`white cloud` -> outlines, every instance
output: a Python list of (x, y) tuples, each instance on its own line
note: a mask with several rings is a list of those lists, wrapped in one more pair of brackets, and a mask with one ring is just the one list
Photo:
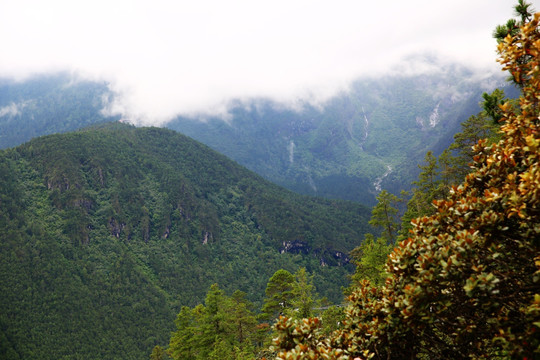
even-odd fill
[(12, 117), (20, 114), (22, 109), (28, 104), (26, 103), (21, 103), (17, 104), (12, 102), (8, 105), (3, 107), (0, 107), (0, 117), (9, 116), (7, 117)]
[(377, 3), (354, 0), (311, 1), (201, 0), (196, 1), (134, 0), (117, 1), (107, 0), (83, 1), (73, 0), (3, 0), (0, 6), (0, 76), (22, 77), (34, 73), (69, 69), (90, 78), (107, 80), (119, 95), (111, 109), (124, 112), (127, 117), (150, 123), (160, 123), (179, 113), (223, 112), (230, 98), (269, 97), (277, 101), (290, 102), (299, 98), (322, 99), (345, 87), (356, 76), (378, 74), (392, 70), (404, 55), (416, 52), (433, 52), (451, 60), (463, 61), (480, 68), (496, 69), (495, 43), (491, 38), (492, 29), (512, 16), (513, 2), (505, 0), (448, 1), (418, 0), (389, 0)]

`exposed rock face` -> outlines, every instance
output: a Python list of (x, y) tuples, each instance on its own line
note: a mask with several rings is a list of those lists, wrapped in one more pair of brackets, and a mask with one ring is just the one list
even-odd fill
[(109, 221), (109, 227), (111, 234), (112, 235), (118, 238), (119, 238), (122, 231), (126, 225), (125, 223), (118, 223), (118, 222), (113, 216)]
[(280, 253), (286, 253), (301, 254), (299, 253), (306, 255), (310, 253), (311, 249), (311, 248), (307, 242), (299, 240), (296, 240), (292, 241), (283, 242), (281, 250), (280, 248)]
[(321, 266), (344, 266), (350, 263), (350, 257), (345, 253), (328, 248), (322, 248), (312, 249), (310, 245), (307, 242), (296, 239), (298, 240), (283, 242), (280, 249), (280, 253), (288, 253), (308, 255), (310, 254), (316, 257), (320, 260)]
[(213, 238), (213, 236), (211, 232), (207, 231), (203, 231), (203, 237), (202, 244), (204, 245), (208, 244), (209, 239), (212, 240)]

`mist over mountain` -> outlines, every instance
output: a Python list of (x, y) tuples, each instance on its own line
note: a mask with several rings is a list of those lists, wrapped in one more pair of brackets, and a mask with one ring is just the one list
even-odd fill
[[(107, 83), (77, 80), (66, 74), (37, 77), (18, 82), (3, 79), (0, 83), (0, 148), (8, 148), (0, 152), (0, 228), (3, 240), (0, 251), (0, 353), (21, 358), (60, 358), (69, 354), (90, 354), (97, 358), (143, 358), (155, 344), (165, 344), (180, 306), (201, 303), (210, 284), (217, 283), (226, 291), (241, 289), (259, 306), (267, 279), (279, 268), (294, 270), (304, 266), (313, 275), (317, 291), (333, 302), (339, 302), (353, 266), (349, 262), (349, 251), (357, 246), (368, 229), (369, 210), (359, 203), (370, 205), (381, 188), (396, 192), (409, 186), (427, 149), (436, 153), (447, 147), (462, 121), (478, 111), (482, 93), (502, 84), (497, 76), (478, 77), (477, 73), (458, 65), (448, 65), (441, 70), (359, 79), (346, 90), (323, 103), (299, 101), (292, 106), (262, 98), (230, 102), (227, 117), (178, 117), (161, 128), (139, 128), (114, 121), (108, 110), (114, 96)], [(299, 193), (356, 202), (307, 197), (281, 188), (273, 182)], [(181, 134), (177, 130), (208, 145), (217, 152)]]
[(75, 130), (89, 125), (111, 121), (118, 120), (120, 116), (106, 116), (102, 111), (107, 105), (112, 95), (106, 83), (84, 80), (68, 73), (57, 73), (32, 77), (23, 81), (17, 81), (5, 78), (0, 78), (0, 149), (15, 146), (39, 136)]
[(459, 131), (460, 123), (480, 110), (481, 94), (504, 82), (500, 77), (487, 75), (483, 78), (468, 68), (456, 64), (442, 65), (434, 59), (426, 59), (424, 66), (433, 70), (415, 75), (403, 68), (404, 75), (360, 79), (353, 83), (348, 91), (341, 93), (319, 106), (302, 103), (294, 110), (264, 99), (239, 102), (229, 108), (230, 117), (224, 121), (219, 118), (194, 118), (179, 117), (165, 125), (186, 134), (210, 146), (270, 180), (300, 193), (357, 201), (373, 205), (377, 193), (382, 189), (398, 192), (409, 187), (418, 174), (418, 166), (428, 149), (438, 153), (453, 141), (453, 134)]
[[(352, 83), (348, 89), (322, 103), (299, 100), (294, 103), (282, 104), (263, 98), (229, 102), (226, 118), (203, 115), (191, 117), (180, 116), (164, 125), (206, 144), (273, 182), (300, 193), (325, 197), (346, 199), (372, 205), (378, 191), (385, 189), (395, 192), (408, 188), (419, 172), (417, 167), (427, 150), (439, 152), (451, 143), (460, 123), (478, 111), (482, 93), (504, 84), (502, 75), (482, 74), (457, 64), (444, 63), (436, 57), (425, 56), (420, 59), (410, 59), (394, 70), (393, 74), (378, 78), (362, 78)], [(65, 73), (56, 75), (42, 76), (18, 82), (5, 79), (0, 82), (0, 148), (15, 146), (36, 136), (73, 130), (92, 124), (118, 120), (121, 116), (110, 117), (110, 106), (116, 94), (109, 89), (108, 84), (81, 80)], [(505, 87), (510, 96), (516, 91), (510, 87)]]
[(59, 0), (51, 0), (45, 3), (36, 0), (6, 1), (0, 14), (0, 41), (3, 55), (0, 64), (0, 76), (24, 77), (31, 74), (62, 70), (74, 71), (85, 74), (89, 78), (106, 80), (118, 95), (112, 107), (142, 125), (161, 125), (175, 115), (198, 112), (223, 114), (230, 99), (261, 97), (283, 102), (312, 93), (324, 96), (361, 75), (380, 76), (397, 66), (407, 55), (420, 52), (435, 52), (445, 59), (467, 63), (482, 69), (498, 69), (493, 60), (494, 40), (489, 40), (494, 26), (507, 20), (510, 3), (506, 0), (488, 0), (440, 2), (425, 0), (366, 2), (339, 0), (332, 3), (298, 0), (294, 2), (278, 0), (267, 3), (233, 0), (226, 3), (214, 0), (196, 2), (180, 1), (115, 1), (95, 0), (91, 6)]
[(435, 2), (426, 0), (371, 2), (340, 0), (335, 2), (155, 1), (5, 1), (0, 12), (0, 213), (0, 359), (175, 359), (418, 358), (536, 358), (540, 348), (539, 237), (540, 142), (538, 128), (540, 14), (526, 0), (517, 0), (511, 19), (507, 0)]

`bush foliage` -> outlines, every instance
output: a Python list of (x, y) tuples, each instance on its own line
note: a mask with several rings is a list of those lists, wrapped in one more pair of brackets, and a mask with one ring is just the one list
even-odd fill
[(509, 70), (522, 91), (518, 110), (507, 104), (501, 105), (502, 139), (493, 145), (481, 139), (474, 148), (473, 169), (460, 186), (453, 186), (447, 198), (433, 201), (436, 210), (433, 215), (414, 219), (410, 237), (400, 242), (389, 256), (385, 267), (389, 276), (384, 286), (378, 288), (365, 281), (350, 295), (344, 326), (329, 336), (323, 336), (318, 319), (304, 319), (301, 323), (282, 317), (276, 326), (279, 334), (275, 341), (279, 359), (373, 359), (510, 358), (531, 359), (540, 357), (540, 224), (539, 220), (540, 186), (540, 138), (539, 129), (540, 69), (540, 36), (538, 28), (540, 12), (529, 19), (525, 18), (519, 31), (508, 34), (499, 44), (498, 51), (503, 70)]

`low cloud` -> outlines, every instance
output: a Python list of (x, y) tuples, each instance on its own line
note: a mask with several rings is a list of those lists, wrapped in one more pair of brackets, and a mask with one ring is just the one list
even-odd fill
[(21, 103), (17, 104), (12, 102), (8, 105), (0, 108), (0, 117), (6, 117), (4, 116), (13, 117), (20, 114), (22, 109), (26, 106), (26, 103)]
[(161, 124), (177, 115), (212, 114), (226, 114), (230, 100), (263, 97), (291, 106), (303, 101), (320, 103), (337, 92), (345, 90), (353, 80), (361, 76), (374, 76), (398, 71), (409, 72), (433, 71), (420, 62), (401, 62), (405, 55), (430, 52), (450, 61), (465, 63), (482, 71), (496, 70), (495, 42), (491, 38), (492, 29), (512, 15), (512, 4), (505, 0), (492, 0), (437, 2), (430, 0), (390, 0), (383, 3), (368, 3), (350, 0), (322, 1), (283, 1), (261, 2), (236, 0), (216, 1), (111, 1), (100, 0), (84, 3), (65, 0), (38, 1), (20, 0), (5, 0), (0, 15), (0, 76), (22, 78), (31, 74), (62, 70), (72, 71), (87, 79), (107, 81), (116, 96), (108, 102), (105, 111), (111, 114), (121, 114), (132, 122), (146, 124)]

